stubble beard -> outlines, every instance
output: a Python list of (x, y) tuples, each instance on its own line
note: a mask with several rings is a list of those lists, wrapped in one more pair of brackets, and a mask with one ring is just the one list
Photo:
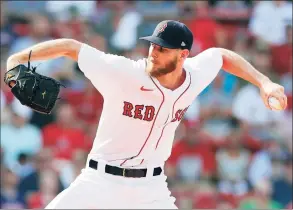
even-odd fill
[(159, 77), (165, 75), (174, 71), (175, 71), (177, 64), (177, 58), (175, 58), (167, 64), (164, 68), (154, 68), (156, 67), (151, 68), (151, 69), (147, 67), (147, 69), (146, 70), (149, 75), (153, 77)]

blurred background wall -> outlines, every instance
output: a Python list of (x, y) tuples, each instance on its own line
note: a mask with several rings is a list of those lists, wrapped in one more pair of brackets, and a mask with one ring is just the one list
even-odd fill
[[(210, 47), (221, 47), (233, 50), (241, 55), (274, 81), (284, 85), (288, 99), (288, 109), (283, 112), (273, 112), (265, 108), (256, 88), (240, 79), (221, 71), (218, 77), (202, 92), (189, 109), (177, 131), (172, 154), (166, 165), (169, 186), (173, 195), (177, 198), (176, 203), (180, 209), (204, 208), (217, 209), (292, 209), (292, 1), (227, 1), (211, 0), (204, 1), (1, 1), (1, 79), (5, 70), (6, 60), (9, 55), (42, 41), (59, 38), (72, 38), (89, 44), (108, 53), (123, 55), (136, 60), (146, 56), (149, 47), (146, 43), (138, 41), (138, 37), (151, 34), (158, 21), (166, 19), (180, 20), (188, 25), (194, 34), (194, 42), (191, 57)], [(84, 76), (75, 62), (62, 58), (52, 60), (32, 63), (39, 66), (38, 71), (62, 81), (68, 88), (62, 90), (61, 96), (63, 100), (58, 102), (53, 114), (48, 116), (41, 115), (26, 108), (17, 101), (5, 85), (1, 81), (1, 209), (25, 209), (42, 208), (73, 181), (85, 164), (87, 154), (91, 148), (103, 105), (103, 99), (100, 94)]]

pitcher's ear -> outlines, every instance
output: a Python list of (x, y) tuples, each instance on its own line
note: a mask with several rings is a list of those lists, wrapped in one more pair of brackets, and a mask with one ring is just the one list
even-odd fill
[(182, 58), (186, 59), (189, 55), (189, 50), (185, 49), (183, 50), (182, 50), (181, 54), (181, 58)]

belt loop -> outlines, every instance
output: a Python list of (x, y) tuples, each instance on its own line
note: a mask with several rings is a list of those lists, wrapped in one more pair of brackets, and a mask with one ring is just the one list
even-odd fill
[(89, 167), (90, 167), (97, 170), (98, 168), (98, 162), (91, 159), (90, 159), (89, 163)]
[(125, 168), (123, 168), (123, 177), (125, 177)]
[(153, 167), (147, 167), (147, 171), (146, 176), (148, 178), (153, 177), (153, 173), (154, 169)]
[(153, 176), (157, 176), (161, 175), (161, 174), (163, 171), (162, 167), (157, 167), (155, 168), (154, 168), (153, 172)]

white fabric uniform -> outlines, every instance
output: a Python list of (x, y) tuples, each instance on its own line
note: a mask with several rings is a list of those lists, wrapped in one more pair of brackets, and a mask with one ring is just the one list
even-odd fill
[[(211, 48), (192, 58), (187, 58), (184, 64), (184, 68), (187, 74), (184, 83), (174, 91), (167, 89), (160, 85), (157, 79), (151, 77), (145, 72), (146, 64), (146, 59), (134, 61), (124, 57), (105, 53), (83, 43), (79, 53), (78, 62), (80, 68), (104, 98), (103, 110), (92, 149), (88, 157), (86, 166), (82, 173), (70, 186), (49, 204), (47, 208), (125, 208), (160, 208), (171, 209), (176, 207), (168, 189), (164, 172), (158, 176), (152, 176), (154, 167), (163, 167), (171, 152), (175, 131), (186, 110), (204, 88), (210, 84), (216, 76), (223, 64), (221, 52), (216, 48)], [(147, 178), (127, 178), (104, 173), (103, 166), (105, 164), (126, 168), (148, 168)], [(90, 158), (99, 162), (99, 169), (95, 170), (87, 166)]]

